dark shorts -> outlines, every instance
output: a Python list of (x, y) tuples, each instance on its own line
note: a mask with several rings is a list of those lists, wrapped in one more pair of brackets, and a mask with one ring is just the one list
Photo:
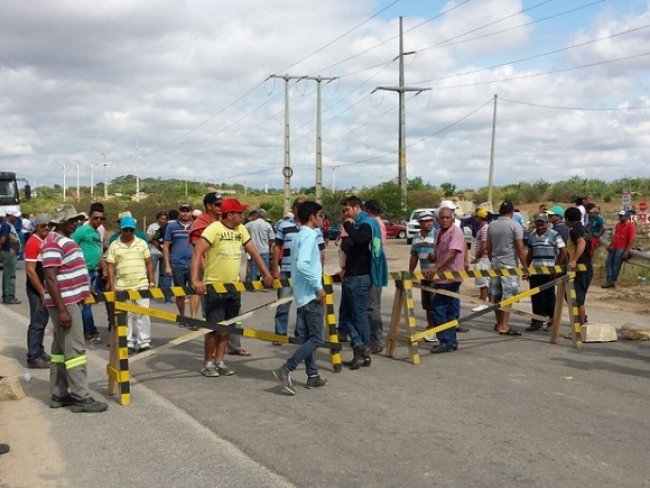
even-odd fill
[(191, 286), (191, 275), (190, 268), (172, 268), (172, 272), (173, 282), (174, 286)]
[(240, 314), (241, 302), (241, 294), (238, 292), (219, 294), (211, 292), (203, 296), (204, 302), (204, 308), (206, 321), (211, 322), (216, 322), (226, 320), (234, 317)]
[(574, 281), (574, 286), (576, 297), (576, 306), (580, 306), (584, 305), (586, 297), (587, 292), (593, 277), (594, 276), (588, 273), (586, 274), (576, 274)]
[[(430, 306), (433, 299), (433, 293), (429, 291), (425, 290), (421, 290), (421, 298), (422, 308), (425, 310), (430, 310)], [(433, 281), (425, 280), (421, 280), (422, 286), (433, 287), (434, 285)]]

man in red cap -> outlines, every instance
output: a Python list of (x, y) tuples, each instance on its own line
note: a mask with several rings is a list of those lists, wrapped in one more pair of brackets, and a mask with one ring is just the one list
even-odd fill
[[(234, 283), (240, 281), (240, 271), (242, 256), (242, 246), (251, 257), (258, 267), (263, 278), (264, 287), (272, 287), (273, 279), (261, 256), (254, 246), (248, 232), (242, 223), (242, 214), (248, 207), (232, 197), (221, 202), (222, 219), (208, 226), (203, 232), (200, 239), (196, 242), (191, 264), (191, 278), (197, 295), (204, 295), (204, 308), (206, 320), (211, 322), (227, 320), (239, 315), (241, 303), (241, 292), (216, 293), (213, 287), (205, 286), (217, 283)], [(235, 373), (223, 361), (228, 343), (228, 333), (215, 332), (208, 335), (214, 340), (215, 348), (205, 348), (204, 366), (201, 373), (207, 377), (229, 376)], [(204, 275), (201, 280), (201, 269)]]

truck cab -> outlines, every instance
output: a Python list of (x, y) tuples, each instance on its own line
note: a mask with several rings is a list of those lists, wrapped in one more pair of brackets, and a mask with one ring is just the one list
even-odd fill
[(0, 215), (4, 215), (8, 209), (16, 208), (16, 209), (20, 210), (20, 203), (21, 199), (17, 181), (25, 182), (25, 198), (26, 200), (31, 198), (31, 189), (24, 178), (16, 178), (16, 173), (6, 172), (0, 172)]

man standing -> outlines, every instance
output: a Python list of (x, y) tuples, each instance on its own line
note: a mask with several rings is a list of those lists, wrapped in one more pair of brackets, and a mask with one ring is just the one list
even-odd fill
[(588, 215), (587, 227), (591, 235), (591, 246), (590, 255), (592, 259), (595, 257), (597, 249), (600, 245), (600, 240), (605, 231), (605, 220), (600, 213), (600, 208), (593, 203), (589, 203), (586, 208)]
[(2, 299), (4, 304), (10, 305), (22, 303), (15, 296), (16, 265), (17, 255), (20, 250), (20, 241), (15, 226), (16, 219), (20, 217), (20, 212), (16, 209), (8, 209), (5, 218), (0, 224), (0, 255), (3, 266), (2, 289)]
[[(589, 241), (590, 236), (582, 224), (582, 215), (578, 208), (573, 207), (566, 210), (565, 215), (567, 225), (570, 230), (567, 245), (569, 264), (569, 268), (577, 271), (574, 280), (574, 286), (576, 297), (576, 305), (578, 309), (579, 321), (581, 325), (586, 323), (585, 301), (587, 292), (593, 277), (593, 268), (591, 258), (589, 254), (591, 248)], [(587, 269), (584, 271), (576, 270), (578, 264), (584, 264)]]
[(315, 202), (306, 201), (299, 206), (297, 210), (299, 219), (302, 224), (293, 244), (293, 261), (292, 266), (293, 288), (298, 314), (302, 316), (302, 327), (296, 330), (296, 337), (302, 341), (301, 345), (281, 368), (274, 370), (273, 373), (285, 392), (292, 395), (296, 393), (292, 383), (291, 374), (304, 360), (308, 377), (306, 387), (310, 389), (325, 386), (328, 381), (320, 377), (312, 354), (323, 342), (324, 310), (323, 305), (326, 294), (322, 285), (322, 267), (318, 245), (316, 229), (320, 226), (322, 206)]
[(73, 412), (99, 413), (105, 411), (109, 406), (105, 403), (93, 399), (88, 388), (85, 348), (80, 303), (89, 296), (89, 287), (88, 274), (81, 249), (70, 237), (77, 225), (78, 219), (82, 216), (71, 204), (63, 204), (50, 220), (56, 226), (46, 239), (41, 252), (46, 281), (45, 305), (48, 309), (53, 322), (53, 341), (51, 355), (50, 387), (52, 392), (50, 407), (55, 408), (71, 406)]
[(554, 205), (551, 209), (547, 211), (549, 218), (550, 224), (552, 224), (552, 229), (559, 233), (566, 245), (568, 241), (569, 233), (569, 229), (564, 221), (564, 210), (558, 205)]
[[(190, 265), (194, 249), (188, 239), (192, 222), (192, 207), (187, 203), (182, 203), (179, 208), (179, 215), (177, 220), (171, 221), (167, 225), (164, 238), (163, 253), (165, 264), (165, 272), (168, 276), (172, 276), (174, 286), (191, 286), (190, 271)], [(190, 303), (190, 314), (193, 319), (197, 316), (199, 304), (199, 297), (195, 295), (191, 295), (189, 299)], [(176, 297), (176, 304), (180, 315), (185, 316), (185, 296)]]
[[(121, 236), (109, 246), (106, 261), (108, 265), (108, 276), (107, 285), (108, 291), (126, 291), (145, 290), (155, 286), (154, 276), (148, 244), (141, 239), (135, 237), (135, 231), (137, 223), (133, 217), (123, 217), (120, 221)], [(127, 318), (127, 344), (128, 348), (138, 352), (150, 349), (150, 319), (148, 315), (128, 313)], [(141, 307), (149, 307), (150, 300), (146, 297), (136, 300), (129, 300), (129, 302)]]
[[(265, 209), (259, 209), (251, 212), (252, 220), (246, 223), (245, 226), (250, 235), (252, 243), (255, 247), (262, 258), (267, 268), (270, 269), (270, 255), (275, 237), (272, 225), (266, 219), (267, 214)], [(261, 275), (259, 270), (254, 262), (249, 261), (249, 274), (250, 280), (259, 280)]]
[[(474, 256), (475, 270), (480, 271), (490, 270), (491, 264), (487, 254), (487, 245), (489, 220), (489, 213), (486, 209), (480, 208), (475, 211), (475, 219), (477, 228), (476, 237), (476, 241), (474, 249)], [(475, 277), (475, 285), (479, 290), (479, 297), (482, 302), (487, 302), (490, 277)], [(488, 305), (482, 304), (471, 309), (474, 311), (481, 311), (486, 309)]]
[[(527, 241), (528, 250), (527, 259), (527, 266), (552, 266), (565, 262), (566, 254), (566, 246), (559, 233), (548, 228), (548, 214), (540, 213), (535, 216), (535, 230), (529, 233)], [(544, 316), (548, 318), (547, 328), (551, 326), (555, 308), (555, 287), (552, 287), (531, 296), (533, 314)], [(556, 274), (534, 274), (529, 277), (531, 288), (541, 286), (555, 279)], [(531, 324), (526, 330), (530, 332), (541, 330), (545, 326), (543, 322), (532, 318)]]
[[(89, 221), (87, 225), (79, 225), (70, 237), (78, 244), (82, 251), (89, 274), (89, 280), (91, 293), (95, 293), (101, 291), (102, 287), (99, 281), (99, 276), (101, 268), (101, 260), (103, 252), (103, 243), (98, 229), (104, 221), (104, 207), (102, 203), (92, 203), (89, 212)], [(92, 305), (83, 303), (82, 308), (82, 318), (83, 322), (85, 339), (94, 344), (99, 344), (103, 341), (95, 325), (92, 310)]]
[[(380, 353), (383, 349), (384, 338), (383, 333), (383, 324), (381, 314), (381, 298), (382, 288), (371, 285), (370, 291), (368, 297), (368, 311), (370, 331), (370, 353), (375, 354)], [(379, 226), (381, 237), (381, 242), (382, 248), (386, 245), (387, 233), (385, 225), (381, 216), (381, 209), (378, 200), (369, 200), (364, 204), (364, 208), (368, 215), (376, 220)]]
[(622, 266), (623, 261), (629, 258), (632, 246), (636, 237), (636, 231), (634, 223), (630, 220), (630, 213), (622, 209), (618, 214), (620, 221), (616, 224), (611, 242), (608, 248), (608, 253), (605, 264), (606, 270), (606, 281), (601, 288), (609, 288), (614, 287)]
[[(425, 274), (435, 263), (435, 242), (437, 231), (434, 226), (434, 215), (429, 211), (423, 211), (418, 218), (420, 229), (418, 233), (413, 237), (410, 253), (409, 268), (409, 273), (413, 273), (419, 261), (421, 272)], [(421, 298), (422, 308), (425, 310), (427, 319), (427, 328), (431, 328), (435, 327), (433, 316), (431, 310), (431, 304), (433, 296), (432, 292), (425, 290), (421, 290)], [(423, 339), (428, 342), (437, 342), (436, 336), (432, 334)], [(424, 286), (431, 287), (433, 282), (425, 279), (420, 283)]]
[[(493, 268), (497, 270), (504, 269), (512, 269), (516, 267), (519, 260), (524, 267), (526, 262), (526, 255), (523, 243), (523, 227), (513, 220), (514, 207), (512, 203), (504, 200), (499, 209), (499, 218), (490, 224), (488, 230), (487, 252)], [(520, 281), (518, 276), (501, 276), (490, 279), (490, 298), (493, 303), (497, 303), (519, 293)], [(495, 310), (497, 324), (494, 329), (501, 335), (518, 336), (522, 333), (508, 326), (510, 312)]]
[(38, 214), (34, 220), (34, 231), (27, 241), (24, 250), (26, 277), (26, 291), (30, 312), (30, 320), (27, 332), (27, 362), (28, 368), (41, 369), (50, 368), (49, 356), (45, 351), (43, 343), (45, 329), (49, 319), (49, 314), (44, 304), (45, 294), (45, 277), (42, 265), (41, 250), (49, 231), (50, 214)]
[(160, 229), (165, 227), (167, 225), (168, 217), (168, 212), (163, 210), (158, 212), (156, 215), (156, 221), (150, 224), (147, 229), (147, 233), (151, 258), (152, 266), (156, 280), (156, 286), (163, 287), (163, 283), (159, 283), (159, 277), (164, 275), (163, 270), (164, 266), (163, 253), (164, 233), (161, 237)]
[[(217, 322), (229, 319), (239, 315), (241, 303), (241, 293), (236, 291), (217, 294), (212, 287), (206, 292), (206, 285), (218, 283), (235, 283), (240, 281), (240, 270), (242, 255), (242, 247), (248, 252), (262, 272), (264, 287), (272, 286), (273, 279), (259, 254), (251, 242), (248, 232), (242, 223), (242, 214), (247, 207), (234, 198), (224, 199), (221, 205), (222, 219), (209, 225), (203, 232), (195, 245), (191, 263), (191, 277), (197, 295), (204, 295), (204, 306), (206, 321)], [(212, 332), (217, 346), (213, 349), (205, 348), (204, 366), (201, 372), (205, 377), (231, 376), (235, 372), (223, 362), (228, 342), (228, 333)], [(205, 268), (202, 267), (205, 259)], [(200, 277), (203, 269), (203, 278)]]
[(340, 244), (346, 256), (341, 304), (347, 318), (351, 343), (354, 353), (353, 359), (343, 363), (354, 370), (371, 364), (370, 351), (370, 330), (368, 318), (368, 298), (371, 286), (382, 287), (387, 285), (387, 267), (386, 260), (381, 242), (381, 232), (377, 221), (362, 210), (362, 202), (358, 197), (352, 196), (345, 199), (342, 203), (345, 220), (342, 225), (349, 236)]
[[(466, 249), (464, 232), (458, 226), (454, 225), (454, 210), (445, 207), (438, 210), (438, 221), (440, 228), (436, 236), (435, 247), (435, 264), (425, 272), (428, 279), (433, 279), (435, 274), (445, 271), (459, 272), (465, 269), (465, 255)], [(431, 303), (431, 313), (435, 327), (457, 319), (460, 315), (460, 298), (439, 294), (435, 294)], [(454, 352), (458, 347), (456, 332), (456, 326), (437, 333), (439, 344), (433, 347), (431, 353)], [(439, 278), (434, 280), (436, 288), (449, 291), (458, 294), (463, 278), (452, 279)]]

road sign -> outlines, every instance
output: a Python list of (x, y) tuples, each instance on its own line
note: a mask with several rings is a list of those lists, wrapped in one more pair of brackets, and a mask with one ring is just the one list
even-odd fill
[(641, 212), (645, 213), (647, 211), (648, 207), (648, 206), (647, 202), (640, 202), (638, 206), (638, 208)]
[(622, 198), (622, 205), (625, 210), (629, 209), (631, 205), (631, 191), (628, 189), (624, 190), (623, 189)]

